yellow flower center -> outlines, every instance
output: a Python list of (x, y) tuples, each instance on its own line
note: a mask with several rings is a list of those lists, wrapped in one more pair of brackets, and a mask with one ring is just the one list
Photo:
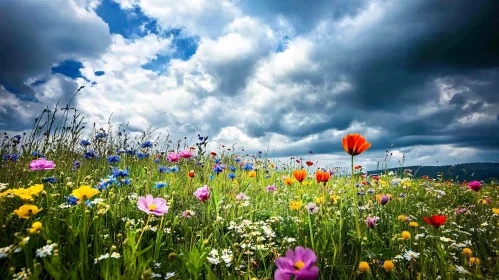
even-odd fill
[(305, 265), (304, 262), (300, 261), (299, 261), (294, 264), (294, 268), (298, 270), (302, 269)]
[(157, 209), (157, 206), (154, 204), (150, 204), (148, 207), (148, 209), (153, 211)]

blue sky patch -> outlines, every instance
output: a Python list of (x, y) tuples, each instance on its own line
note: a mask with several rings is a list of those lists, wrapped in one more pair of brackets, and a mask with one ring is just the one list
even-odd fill
[(68, 60), (64, 61), (58, 65), (51, 68), (53, 74), (54, 73), (59, 73), (71, 78), (74, 79), (83, 77), (80, 71), (80, 69), (84, 67), (83, 66), (81, 62), (73, 60)]
[(98, 76), (102, 76), (106, 73), (103, 71), (97, 71), (93, 73), (95, 74), (93, 75)]
[(158, 34), (159, 32), (156, 20), (153, 19), (145, 15), (140, 8), (136, 6), (132, 9), (126, 10), (121, 9), (119, 4), (111, 0), (103, 0), (96, 10), (97, 15), (103, 19), (108, 25), (111, 33), (116, 34), (121, 34), (124, 38), (143, 37), (150, 33)]

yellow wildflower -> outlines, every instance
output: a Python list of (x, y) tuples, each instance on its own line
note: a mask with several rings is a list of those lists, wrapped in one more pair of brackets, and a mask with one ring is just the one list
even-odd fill
[(29, 230), (29, 233), (32, 234), (39, 233), (41, 231), (42, 227), (42, 223), (40, 222), (34, 222)]
[(18, 216), (22, 218), (27, 219), (33, 215), (34, 215), (40, 211), (42, 210), (37, 207), (38, 206), (32, 205), (27, 204), (22, 206), (18, 209), (14, 210), (14, 213), (18, 215)]
[(294, 181), (294, 179), (290, 177), (289, 177), (285, 179), (284, 178), (284, 183), (287, 185), (291, 185)]
[(249, 171), (248, 174), (249, 177), (255, 177), (256, 175), (256, 171)]
[(479, 265), (480, 263), (480, 259), (475, 257), (470, 257), (472, 258), (469, 258), (470, 265)]
[(318, 197), (315, 199), (316, 203), (320, 204), (324, 204), (325, 200), (325, 198), (323, 197)]
[(420, 225), (416, 222), (410, 222), (409, 225), (411, 227), (416, 228)]
[(404, 240), (407, 240), (411, 238), (411, 236), (410, 232), (406, 231), (403, 231), (401, 235)]
[(99, 193), (100, 192), (96, 189), (89, 186), (81, 186), (80, 188), (73, 190), (72, 195), (77, 198), (83, 201), (85, 201), (89, 199), (95, 195)]
[(389, 260), (385, 260), (383, 264), (383, 268), (388, 272), (392, 272), (394, 269), (394, 265), (393, 261)]
[(364, 261), (363, 261), (359, 263), (359, 269), (360, 271), (365, 273), (368, 272), (369, 272), (370, 268), (368, 263)]
[(493, 213), (499, 215), (499, 208), (492, 208)]
[(301, 208), (302, 204), (302, 202), (297, 200), (293, 200), (295, 201), (291, 201), (291, 203), (289, 207), (292, 210), (299, 210)]
[(463, 250), (463, 254), (464, 254), (469, 257), (472, 255), (472, 250), (469, 248), (464, 248)]

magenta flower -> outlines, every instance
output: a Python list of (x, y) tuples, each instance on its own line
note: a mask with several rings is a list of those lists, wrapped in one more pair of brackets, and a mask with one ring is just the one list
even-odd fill
[(295, 276), (294, 280), (313, 280), (317, 279), (319, 275), (319, 271), (318, 267), (313, 265), (316, 263), (317, 257), (314, 252), (310, 249), (306, 249), (300, 246), (297, 246), (294, 251), (289, 248), (285, 257), (280, 257), (275, 260), (275, 263), (278, 268), (275, 272), (274, 277), (275, 280), (289, 280), (293, 274)]
[(157, 216), (161, 216), (168, 212), (169, 208), (166, 203), (166, 200), (161, 198), (155, 198), (154, 199), (152, 195), (148, 195), (145, 197), (141, 197), (138, 199), (137, 206), (140, 210), (148, 214), (153, 214)]
[(33, 170), (47, 170), (54, 169), (55, 167), (55, 165), (53, 161), (48, 161), (44, 158), (39, 158), (41, 159), (33, 160), (30, 163), (30, 169)]
[(276, 192), (277, 190), (276, 186), (274, 185), (270, 185), (265, 188), (266, 192)]
[(236, 195), (236, 200), (248, 200), (251, 198), (249, 197), (242, 192), (240, 192), (240, 193)]
[(468, 188), (469, 188), (474, 191), (477, 192), (481, 189), (481, 184), (480, 182), (475, 180), (476, 181), (469, 182), (468, 184)]
[(189, 159), (193, 155), (191, 151), (187, 150), (183, 150), (185, 151), (181, 151), (179, 154), (179, 156), (185, 159)]
[(366, 221), (366, 225), (371, 229), (375, 227), (376, 225), (376, 223), (380, 218), (376, 216), (377, 217), (367, 217), (365, 223)]
[(209, 199), (210, 195), (210, 193), (207, 185), (204, 186), (199, 188), (194, 192), (194, 194), (199, 200), (203, 202)]
[(178, 162), (179, 160), (179, 155), (177, 153), (171, 152), (173, 153), (169, 153), (167, 156), (168, 161), (171, 162)]

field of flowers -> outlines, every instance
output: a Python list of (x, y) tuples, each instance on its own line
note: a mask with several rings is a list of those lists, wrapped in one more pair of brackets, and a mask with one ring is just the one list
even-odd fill
[[(291, 158), (286, 162), (269, 159), (261, 152), (250, 156), (234, 146), (210, 147), (207, 137), (198, 136), (190, 145), (186, 138), (174, 143), (168, 139), (152, 138), (153, 130), (133, 139), (123, 128), (95, 131), (83, 138), (77, 118), (57, 126), (43, 121), (41, 116), (30, 135), (6, 136), (2, 143), (2, 158), (0, 172), (0, 279), (302, 279), (499, 279), (499, 226), (498, 185), (493, 182), (459, 182), (450, 178), (430, 178), (411, 170), (369, 176), (353, 161), (372, 145), (359, 135), (346, 135), (341, 144), (353, 160), (345, 163), (349, 171), (344, 173), (304, 158)], [(57, 121), (48, 110), (45, 117)]]

